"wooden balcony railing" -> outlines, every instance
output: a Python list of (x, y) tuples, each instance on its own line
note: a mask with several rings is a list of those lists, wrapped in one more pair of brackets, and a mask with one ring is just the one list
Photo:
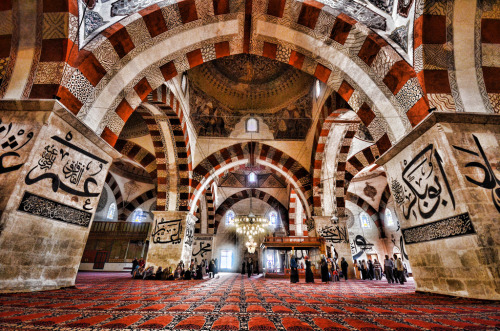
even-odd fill
[(126, 222), (108, 222), (94, 221), (91, 228), (91, 233), (105, 233), (126, 234), (142, 234), (147, 235), (148, 231), (149, 231), (150, 223)]

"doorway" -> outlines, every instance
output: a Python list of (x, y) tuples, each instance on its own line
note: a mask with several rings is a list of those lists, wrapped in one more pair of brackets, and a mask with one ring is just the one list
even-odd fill
[(93, 269), (104, 269), (104, 267), (108, 254), (108, 252), (106, 251), (98, 251), (95, 257)]

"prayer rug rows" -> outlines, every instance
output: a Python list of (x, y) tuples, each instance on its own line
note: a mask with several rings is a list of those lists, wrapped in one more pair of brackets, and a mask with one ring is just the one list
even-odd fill
[(220, 279), (181, 281), (154, 281), (132, 280), (127, 273), (79, 273), (75, 287), (54, 291), (0, 295), (0, 330), (29, 329), (56, 329), (60, 330), (91, 329), (131, 329), (256, 330), (448, 330), (456, 329), (491, 330), (500, 328), (500, 303), (416, 293), (412, 279), (405, 285), (393, 285), (383, 281), (367, 281), (353, 280), (324, 284), (317, 282), (313, 284), (291, 284), (286, 279), (266, 279), (256, 276), (250, 278), (237, 274), (221, 274)]

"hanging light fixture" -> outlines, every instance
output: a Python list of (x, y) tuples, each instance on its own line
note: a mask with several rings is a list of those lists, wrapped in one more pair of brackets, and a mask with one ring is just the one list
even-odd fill
[(248, 215), (235, 216), (234, 220), (234, 224), (236, 227), (236, 231), (238, 234), (246, 236), (248, 239), (246, 245), (249, 253), (254, 253), (256, 248), (257, 244), (254, 240), (254, 236), (257, 236), (265, 233), (267, 228), (270, 224), (268, 218), (261, 216), (257, 216), (253, 213), (252, 208), (252, 196), (250, 196), (250, 211)]

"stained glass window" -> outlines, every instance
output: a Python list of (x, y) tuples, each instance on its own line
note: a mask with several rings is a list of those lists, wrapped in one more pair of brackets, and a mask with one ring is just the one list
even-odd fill
[(109, 220), (113, 220), (116, 212), (116, 205), (115, 203), (111, 203), (111, 204), (108, 209), (107, 218)]
[(257, 181), (257, 177), (255, 173), (253, 172), (250, 173), (248, 178), (249, 182), (254, 183)]
[(370, 222), (371, 218), (370, 217), (366, 212), (362, 212), (359, 216), (362, 228), (370, 228)]
[(273, 212), (270, 212), (269, 217), (269, 221), (271, 226), (273, 227), (277, 226), (278, 219), (277, 218), (277, 213), (275, 211), (271, 211)]
[(246, 122), (246, 131), (249, 132), (258, 132), (258, 123), (257, 119), (253, 118), (249, 118)]
[(393, 226), (394, 224), (394, 220), (392, 214), (392, 213), (389, 208), (386, 208), (385, 213), (385, 222), (387, 226)]
[(145, 218), (145, 216), (143, 210), (139, 208), (138, 208), (134, 211), (132, 219), (133, 222), (143, 222)]
[(234, 223), (235, 213), (231, 210), (229, 210), (226, 214), (226, 225), (233, 225)]

